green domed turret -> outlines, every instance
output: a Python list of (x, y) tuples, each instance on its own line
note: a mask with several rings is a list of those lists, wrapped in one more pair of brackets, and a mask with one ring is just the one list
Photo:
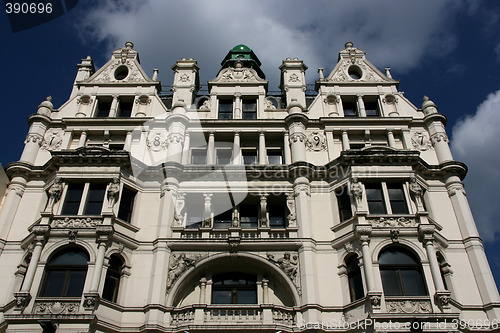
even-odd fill
[(247, 45), (239, 44), (232, 48), (228, 53), (221, 63), (222, 68), (233, 67), (237, 67), (235, 63), (241, 63), (241, 67), (245, 67), (254, 69), (258, 73), (259, 77), (265, 79), (265, 76), (261, 69), (260, 70), (261, 62), (255, 54)]

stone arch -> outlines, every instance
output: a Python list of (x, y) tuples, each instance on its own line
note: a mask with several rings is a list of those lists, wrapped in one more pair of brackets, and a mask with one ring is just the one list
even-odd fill
[(183, 298), (198, 282), (200, 278), (206, 275), (227, 272), (247, 272), (255, 274), (257, 270), (262, 274), (270, 279), (272, 279), (288, 293), (291, 302), (290, 306), (295, 306), (300, 304), (300, 298), (298, 290), (294, 283), (279, 267), (262, 257), (254, 254), (246, 253), (231, 254), (227, 253), (218, 253), (202, 259), (194, 266), (183, 272), (176, 280), (168, 293), (166, 301), (166, 306), (175, 306), (181, 302)]
[(96, 257), (95, 252), (91, 245), (86, 242), (77, 239), (76, 241), (72, 242), (68, 240), (61, 240), (55, 243), (51, 244), (42, 251), (42, 254), (40, 259), (40, 263), (46, 262), (53, 254), (65, 247), (75, 246), (83, 248), (89, 254), (90, 262), (95, 262)]

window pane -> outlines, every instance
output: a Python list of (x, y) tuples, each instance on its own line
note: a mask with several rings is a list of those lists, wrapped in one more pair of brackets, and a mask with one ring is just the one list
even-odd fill
[(257, 162), (257, 151), (255, 150), (250, 150), (246, 149), (242, 151), (243, 160), (244, 164), (249, 165), (258, 163)]
[(119, 108), (118, 117), (130, 117), (132, 112), (133, 102), (132, 100), (120, 100), (119, 104)]
[(268, 204), (267, 209), (268, 207), (269, 217), (269, 223), (271, 228), (284, 228), (285, 226), (286, 216), (286, 212), (285, 205), (273, 204)]
[(65, 266), (70, 265), (75, 266), (79, 265), (80, 266), (86, 266), (89, 260), (88, 254), (78, 249), (70, 249), (65, 251), (61, 254), (54, 257), (49, 263), (50, 266)]
[(379, 116), (380, 114), (378, 106), (378, 104), (375, 100), (374, 102), (364, 102), (365, 106), (366, 115), (369, 116)]
[(358, 260), (354, 255), (346, 262), (349, 286), (351, 301), (355, 301), (356, 300), (364, 297), (364, 292), (362, 280), (361, 273)]
[(42, 297), (57, 297), (61, 296), (62, 290), (66, 275), (66, 271), (55, 270), (51, 271), (46, 271), (46, 278), (42, 293), (41, 294)]
[(222, 165), (226, 165), (231, 163), (232, 151), (231, 149), (217, 149), (216, 152), (217, 164)]
[(86, 270), (82, 271), (69, 271), (69, 272), (66, 290), (65, 294), (62, 296), (73, 297), (77, 297), (82, 295), (86, 274)]
[(420, 264), (410, 255), (398, 249), (390, 249), (384, 250), (384, 252), (380, 254), (379, 259), (379, 263), (382, 265), (412, 265), (416, 266)]
[(62, 215), (74, 215), (78, 214), (81, 199), (83, 194), (84, 184), (69, 184), (66, 194), (65, 200), (62, 211)]
[(340, 220), (341, 222), (346, 221), (346, 220), (351, 218), (352, 216), (351, 202), (347, 187), (343, 187), (341, 188), (336, 190), (335, 192), (337, 199)]
[(106, 189), (106, 184), (90, 184), (89, 189), (86, 206), (84, 213), (86, 215), (100, 215), (104, 198), (104, 196)]
[(123, 221), (130, 222), (131, 220), (132, 213), (136, 192), (126, 187), (123, 187), (120, 202), (118, 214), (118, 218), (122, 219)]
[(281, 150), (268, 150), (267, 152), (268, 164), (282, 164), (282, 154)]
[(212, 303), (215, 304), (231, 304), (231, 299), (232, 291), (230, 290), (213, 290), (212, 295)]
[(233, 100), (231, 99), (220, 99), (219, 102), (219, 108), (218, 119), (232, 119), (233, 117)]
[(344, 116), (348, 117), (351, 116), (357, 116), (357, 106), (356, 102), (347, 102), (343, 101), (343, 104)]
[(382, 268), (380, 272), (381, 274), (382, 282), (383, 286), (384, 294), (388, 296), (399, 296), (403, 295), (401, 288), (399, 279), (398, 272), (394, 270), (382, 270)]
[(111, 107), (111, 101), (108, 101), (98, 100), (97, 106), (97, 110), (96, 117), (102, 118), (110, 116), (109, 115), (109, 114)]
[(257, 299), (256, 290), (239, 290), (237, 296), (238, 304), (255, 304), (257, 303)]
[(386, 214), (386, 210), (382, 192), (381, 183), (365, 183), (366, 195), (370, 214)]
[(191, 152), (191, 164), (206, 164), (206, 156), (207, 154), (206, 149), (193, 149)]
[(392, 213), (395, 214), (408, 214), (408, 209), (405, 198), (403, 188), (401, 183), (387, 183), (388, 193), (391, 205)]
[(232, 209), (229, 210), (221, 213), (214, 217), (214, 228), (227, 228), (231, 227), (232, 219)]
[(255, 228), (257, 227), (258, 215), (258, 205), (241, 205), (239, 209), (240, 215), (240, 224), (242, 228)]
[(242, 118), (245, 119), (256, 119), (257, 117), (257, 101), (254, 99), (243, 99), (242, 102)]
[(420, 269), (406, 269), (401, 271), (401, 277), (403, 282), (403, 286), (405, 295), (410, 296), (422, 296), (427, 295), (427, 293), (424, 286)]
[(118, 289), (118, 285), (119, 279), (118, 279), (114, 276), (110, 276), (106, 275), (105, 282), (102, 297), (104, 299), (112, 302), (116, 302), (116, 297), (117, 293), (116, 292)]

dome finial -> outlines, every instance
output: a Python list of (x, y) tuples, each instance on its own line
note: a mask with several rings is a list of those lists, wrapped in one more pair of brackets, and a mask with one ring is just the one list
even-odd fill
[(128, 49), (133, 49), (134, 45), (132, 42), (129, 41), (125, 43), (125, 47)]
[(345, 48), (352, 48), (353, 47), (353, 43), (351, 42), (346, 42), (345, 44)]

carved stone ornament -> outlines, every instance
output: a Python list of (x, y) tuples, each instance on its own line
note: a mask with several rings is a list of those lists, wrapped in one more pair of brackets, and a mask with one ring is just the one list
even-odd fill
[(297, 277), (298, 269), (298, 263), (299, 263), (297, 254), (290, 254), (289, 252), (285, 252), (281, 258), (276, 260), (274, 254), (267, 254), (268, 260), (279, 266), (291, 280), (295, 282)]
[(184, 136), (178, 133), (170, 133), (167, 138), (167, 140), (168, 144), (177, 143), (183, 144), (184, 140)]
[(212, 82), (267, 82), (260, 78), (257, 73), (254, 69), (246, 68), (224, 68), (221, 72), (217, 78)]
[(45, 133), (44, 140), (43, 140), (41, 148), (46, 150), (51, 151), (59, 150), (63, 140), (63, 131), (64, 130), (60, 129), (51, 128)]
[(292, 143), (301, 142), (305, 142), (307, 139), (306, 135), (302, 133), (294, 133), (289, 136), (289, 142)]
[(51, 201), (52, 205), (60, 200), (63, 191), (63, 187), (61, 178), (59, 177), (55, 177), (54, 182), (48, 191), (49, 197)]
[(321, 133), (317, 131), (313, 132), (308, 136), (306, 144), (307, 150), (312, 151), (326, 151), (327, 147), (326, 146), (326, 139), (323, 133)]
[(135, 99), (135, 103), (138, 104), (145, 106), (151, 103), (152, 102), (151, 98), (147, 95), (143, 95), (145, 94), (141, 95), (137, 98)]
[(51, 314), (55, 315), (66, 314), (76, 314), (78, 311), (80, 305), (79, 302), (36, 302), (36, 303), (33, 309), (33, 314)]
[(353, 178), (350, 184), (350, 192), (357, 204), (360, 204), (362, 199), (363, 193), (363, 187), (360, 182), (358, 182), (357, 178)]
[(417, 224), (413, 219), (409, 219), (405, 217), (398, 217), (400, 218), (394, 217), (381, 217), (377, 220), (371, 220), (371, 223), (373, 227), (413, 227), (417, 226)]
[(39, 145), (41, 145), (42, 144), (43, 138), (40, 134), (34, 133), (28, 133), (24, 142), (26, 144), (30, 143), (31, 142), (36, 143)]
[(28, 305), (31, 298), (30, 294), (27, 292), (16, 292), (14, 294), (16, 301), (16, 307), (19, 308), (24, 308)]
[(294, 194), (289, 192), (286, 196), (286, 203), (288, 210), (289, 214), (287, 216), (288, 226), (291, 227), (296, 227), (296, 216), (295, 205)]
[(150, 132), (146, 140), (146, 144), (149, 149), (156, 152), (158, 151), (165, 150), (167, 146), (167, 135), (165, 132), (161, 131), (153, 131), (155, 132)]
[(300, 82), (300, 78), (297, 74), (293, 73), (294, 74), (291, 74), (289, 78), (289, 82)]
[(94, 219), (89, 217), (85, 218), (76, 218), (64, 217), (66, 218), (61, 218), (55, 219), (52, 221), (51, 226), (53, 228), (93, 228), (100, 224), (101, 223), (101, 219)]
[(99, 298), (99, 294), (97, 293), (85, 293), (84, 296), (84, 300), (83, 304), (84, 308), (91, 310), (95, 309), (97, 306)]
[(415, 132), (411, 138), (411, 141), (414, 148), (421, 151), (425, 151), (432, 148), (432, 147), (431, 143), (427, 134), (419, 131), (420, 132)]
[(447, 308), (451, 305), (449, 303), (451, 299), (451, 295), (450, 291), (444, 290), (442, 291), (438, 291), (436, 292), (435, 297), (439, 306), (442, 308)]
[(199, 108), (200, 111), (210, 111), (211, 109), (211, 103), (210, 99), (205, 99), (202, 104)]
[(264, 98), (265, 109), (268, 110), (275, 110), (276, 108), (276, 107), (270, 99), (266, 98), (265, 100)]
[(179, 79), (180, 82), (189, 82), (190, 80), (189, 74), (188, 76), (185, 72), (184, 74), (181, 75)]
[(380, 307), (381, 301), (381, 296), (379, 295), (370, 295), (370, 303), (371, 303), (373, 307), (377, 308)]
[(391, 235), (391, 239), (393, 243), (395, 243), (399, 242), (399, 238), (400, 232), (398, 229), (391, 229), (390, 231)]
[(90, 95), (82, 95), (84, 96), (80, 96), (77, 100), (77, 104), (88, 105), (90, 105), (93, 101), (93, 100)]
[(294, 187), (294, 195), (299, 197), (300, 193), (304, 193), (308, 196), (310, 197), (311, 195), (311, 190), (310, 185), (306, 184), (296, 184)]
[(463, 185), (461, 184), (455, 184), (448, 187), (448, 194), (450, 197), (455, 195), (459, 192), (461, 192), (465, 197), (466, 193), (466, 192)]
[(175, 253), (171, 255), (168, 271), (167, 280), (167, 291), (169, 291), (176, 280), (184, 271), (191, 267), (195, 266), (196, 262), (200, 260), (203, 257), (199, 254), (195, 255), (186, 255), (185, 253), (181, 253), (177, 254)]
[(428, 313), (432, 312), (432, 308), (429, 301), (421, 301), (415, 300), (417, 301), (403, 300), (386, 300), (386, 307), (388, 313)]
[(434, 145), (442, 141), (446, 143), (449, 143), (449, 140), (446, 134), (447, 133), (436, 133), (431, 136), (431, 137), (432, 144)]
[(114, 177), (111, 183), (109, 184), (107, 192), (107, 197), (110, 208), (111, 207), (118, 201), (120, 190), (120, 181), (118, 177)]

